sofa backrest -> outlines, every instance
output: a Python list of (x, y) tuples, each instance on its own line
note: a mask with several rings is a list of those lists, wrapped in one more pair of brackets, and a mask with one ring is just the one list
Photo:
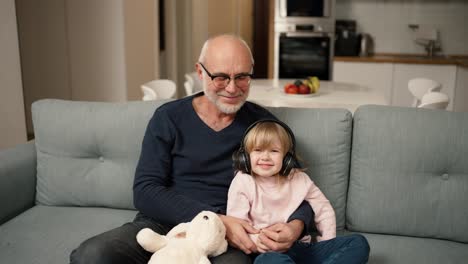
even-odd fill
[(275, 116), (289, 125), (294, 133), (297, 141), (297, 147), (296, 151), (303, 161), (302, 165), (307, 168), (306, 172), (330, 201), (335, 210), (338, 230), (344, 229), (345, 223), (345, 214), (351, 145), (352, 125), (352, 115), (348, 110), (342, 109), (323, 109), (301, 108), (268, 108)]
[(458, 113), (438, 110), (377, 106), (365, 106), (357, 109), (354, 115), (353, 138), (347, 213), (347, 228), (354, 231), (446, 239), (461, 242), (468, 242), (468, 172), (468, 113)]
[(135, 168), (140, 154), (143, 135), (149, 120), (158, 106), (163, 103), (159, 101), (119, 103), (87, 102), (80, 102), (46, 99), (33, 103), (32, 110), (37, 156), (37, 174), (36, 203), (48, 205), (99, 206), (130, 209), (134, 208), (133, 203), (132, 187)]
[[(47, 99), (35, 102), (32, 107), (37, 155), (37, 186), (36, 199), (37, 203), (49, 205), (84, 206), (100, 206), (118, 208), (133, 209), (132, 188), (135, 168), (140, 154), (142, 138), (148, 122), (154, 112), (162, 103), (157, 101), (120, 103), (80, 102)], [(325, 194), (332, 204), (336, 212), (338, 229), (343, 229), (345, 224), (346, 195), (348, 182), (352, 126), (352, 116), (349, 111), (342, 109), (268, 108), (271, 112), (290, 126), (295, 134), (297, 141), (297, 152), (303, 160), (302, 164), (308, 168), (306, 172)]]

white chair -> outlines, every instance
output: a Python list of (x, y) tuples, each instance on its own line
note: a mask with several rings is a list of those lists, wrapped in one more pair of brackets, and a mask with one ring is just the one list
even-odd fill
[(196, 93), (203, 90), (203, 87), (201, 81), (199, 80), (197, 72), (190, 72), (192, 73), (187, 73), (184, 75), (186, 80), (184, 83), (184, 87), (187, 95), (192, 95), (190, 94)]
[(428, 92), (423, 96), (421, 100), (421, 104), (417, 107), (419, 108), (440, 109), (446, 109), (450, 101), (449, 97), (445, 94), (440, 92)]
[(145, 101), (161, 99), (171, 99), (175, 98), (176, 92), (176, 85), (173, 81), (165, 79), (160, 79), (158, 80), (154, 80), (141, 85), (141, 88), (144, 96), (143, 96), (142, 100)]
[(422, 98), (425, 94), (429, 92), (433, 92), (440, 91), (442, 86), (440, 83), (430, 79), (424, 78), (415, 78), (408, 81), (408, 88), (414, 98), (412, 106), (417, 107), (421, 102)]
[(185, 79), (184, 86), (186, 93), (187, 96), (193, 94), (194, 85), (194, 81), (192, 77), (188, 74), (185, 74)]

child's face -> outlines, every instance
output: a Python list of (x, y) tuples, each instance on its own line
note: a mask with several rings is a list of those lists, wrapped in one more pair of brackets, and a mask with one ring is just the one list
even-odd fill
[(277, 176), (282, 167), (282, 164), (285, 152), (282, 147), (279, 140), (277, 138), (271, 142), (270, 146), (266, 147), (254, 147), (250, 153), (250, 160), (252, 171), (255, 176), (262, 177), (268, 177)]

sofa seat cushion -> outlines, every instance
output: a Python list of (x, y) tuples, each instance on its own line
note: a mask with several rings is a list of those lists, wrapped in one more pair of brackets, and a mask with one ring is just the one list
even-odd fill
[(369, 264), (376, 263), (382, 264), (399, 263), (413, 263), (436, 264), (444, 263), (449, 264), (467, 263), (468, 255), (468, 244), (461, 243), (444, 240), (411, 237), (387, 235), (362, 233), (368, 240), (371, 248), (370, 253)]
[(460, 242), (468, 243), (468, 125), (468, 113), (460, 113), (438, 110), (381, 106), (366, 106), (358, 108), (354, 115), (353, 140), (347, 210), (347, 228), (352, 231), (444, 239)]
[(69, 263), (69, 254), (82, 242), (86, 239), (95, 235), (119, 226), (127, 222), (132, 221), (137, 212), (133, 210), (125, 210), (101, 208), (57, 207), (38, 205), (0, 226), (0, 263), (19, 263), (28, 264), (37, 263), (58, 264)]

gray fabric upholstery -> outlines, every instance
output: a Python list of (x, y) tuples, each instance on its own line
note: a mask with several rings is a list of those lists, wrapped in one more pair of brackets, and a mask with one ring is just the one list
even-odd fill
[(345, 223), (345, 218), (346, 198), (348, 182), (349, 164), (351, 145), (352, 123), (352, 116), (349, 111), (342, 109), (317, 109), (299, 108), (295, 109), (287, 108), (268, 108), (272, 113), (290, 126), (296, 136), (297, 146), (296, 151), (303, 161), (303, 166), (307, 169), (306, 172), (331, 202), (335, 210), (338, 230), (344, 229)]
[(406, 263), (411, 264), (417, 263), (432, 264), (438, 264), (442, 263), (447, 264), (454, 264), (467, 263), (468, 259), (468, 244), (454, 242), (442, 240), (422, 238), (398, 236), (374, 234), (362, 233), (368, 240), (371, 246), (371, 252), (368, 264), (380, 263), (378, 264), (386, 264), (395, 263), (402, 264)]
[[(465, 263), (468, 258), (468, 161), (468, 113), (456, 113), (437, 110), (375, 106), (366, 106), (358, 108), (354, 117), (345, 109), (309, 109), (269, 108), (273, 113), (291, 127), (297, 138), (297, 151), (307, 172), (330, 200), (336, 211), (338, 233), (361, 232), (368, 238), (371, 248), (370, 263)], [(69, 253), (86, 239), (132, 220), (136, 213), (133, 209), (131, 188), (143, 134), (149, 119), (161, 102), (98, 103), (55, 100), (42, 100), (33, 104), (32, 110), (36, 136), (36, 142), (0, 152), (0, 222), (14, 217), (0, 226), (0, 263), (51, 264), (68, 263)], [(33, 206), (34, 197), (39, 205)]]
[(0, 263), (43, 264), (48, 264), (69, 263), (69, 255), (81, 242), (90, 237), (119, 226), (130, 221), (135, 217), (136, 211), (128, 210), (97, 208), (61, 207), (43, 206), (39, 205), (32, 208), (21, 215), (0, 226)]
[(4, 150), (0, 152), (0, 224), (1, 224), (34, 205), (34, 199), (36, 183), (36, 156), (35, 147), (33, 141), (10, 149)]
[(457, 113), (437, 110), (390, 107), (366, 106), (358, 109), (354, 116), (353, 139), (347, 217), (347, 226), (350, 230), (373, 233), (380, 233), (444, 239), (462, 242), (468, 242), (468, 124), (468, 113)]
[(32, 108), (37, 154), (37, 202), (46, 205), (56, 205), (97, 206), (133, 209), (132, 186), (136, 164), (139, 157), (143, 135), (149, 120), (155, 109), (163, 102), (159, 101), (121, 103), (83, 102), (76, 102), (56, 100), (41, 100), (33, 103)]

